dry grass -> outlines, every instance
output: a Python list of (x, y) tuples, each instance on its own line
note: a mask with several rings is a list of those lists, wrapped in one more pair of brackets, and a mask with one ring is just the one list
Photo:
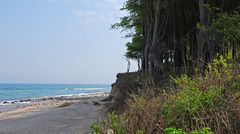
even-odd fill
[[(213, 70), (209, 69), (204, 76), (194, 76), (190, 78), (187, 76), (174, 79), (174, 83), (177, 83), (169, 88), (173, 90), (158, 88), (153, 81), (144, 79), (144, 82), (138, 82), (135, 87), (131, 85), (131, 88), (125, 89), (120, 87), (114, 99), (114, 104), (115, 110), (120, 110), (121, 115), (126, 119), (123, 124), (123, 128), (127, 134), (133, 134), (140, 130), (148, 134), (155, 134), (164, 133), (164, 130), (169, 127), (181, 128), (185, 131), (189, 132), (193, 130), (200, 130), (203, 128), (210, 127), (216, 134), (240, 134), (240, 90), (235, 88), (236, 82), (239, 89), (240, 81), (240, 68), (239, 64), (235, 65), (227, 64), (225, 68), (219, 68), (219, 65), (213, 66)], [(226, 61), (221, 61), (220, 66)], [(126, 82), (128, 85), (132, 84), (127, 82)]]
[(125, 128), (128, 134), (132, 134), (137, 132), (137, 130), (144, 130), (147, 134), (164, 133), (164, 129), (168, 127), (173, 127), (180, 128), (188, 132), (192, 130), (200, 130), (203, 128), (210, 127), (216, 134), (235, 134), (240, 133), (240, 91), (234, 88), (234, 83), (239, 82), (239, 70), (234, 70), (226, 75), (224, 72), (220, 72), (221, 77), (217, 77), (216, 74), (209, 73), (205, 76), (197, 76), (191, 79), (183, 79), (182, 82), (186, 82), (179, 85), (175, 91), (163, 91), (165, 90), (156, 88), (154, 84), (148, 81), (142, 89), (137, 90), (136, 94), (131, 96), (127, 103), (128, 106), (123, 114), (127, 120)]
[[(127, 121), (125, 125), (126, 132), (130, 134), (136, 133), (136, 131), (140, 129), (145, 131), (148, 134), (160, 133), (164, 133), (164, 129), (168, 127), (172, 127), (181, 128), (189, 132), (191, 130), (199, 130), (206, 127), (210, 127), (215, 133), (222, 134), (228, 133), (229, 134), (235, 134), (240, 133), (240, 99), (236, 95), (227, 93), (226, 96), (221, 96), (223, 97), (218, 100), (222, 99), (225, 101), (225, 105), (221, 106), (212, 107), (212, 108), (202, 106), (195, 115), (190, 115), (187, 113), (179, 112), (175, 103), (172, 99), (175, 93), (165, 93), (147, 100), (141, 96), (137, 97), (133, 100), (129, 101), (127, 110), (123, 114)], [(170, 107), (171, 111), (169, 114), (163, 112), (166, 112), (166, 107), (164, 107), (167, 102)]]

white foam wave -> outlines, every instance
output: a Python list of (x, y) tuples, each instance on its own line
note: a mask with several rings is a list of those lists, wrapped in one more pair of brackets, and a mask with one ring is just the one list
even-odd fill
[(81, 91), (86, 90), (84, 91), (95, 90), (102, 90), (104, 88), (65, 88), (65, 90), (70, 90)]
[(87, 93), (71, 94), (58, 95), (52, 96), (46, 96), (33, 98), (18, 100), (4, 101), (0, 102), (0, 106), (6, 106), (20, 104), (20, 105), (25, 104), (23, 105), (31, 104), (33, 102), (37, 101), (41, 101), (55, 99), (63, 99), (74, 98), (78, 97), (80, 98), (91, 97), (104, 96), (108, 96), (109, 94), (109, 92), (97, 92), (93, 93)]
[(14, 101), (6, 101), (0, 102), (0, 106), (6, 106), (20, 104), (31, 104), (32, 99), (31, 101), (29, 100), (16, 100)]

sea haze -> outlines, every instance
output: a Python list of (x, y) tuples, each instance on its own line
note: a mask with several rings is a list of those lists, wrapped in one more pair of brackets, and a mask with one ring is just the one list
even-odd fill
[(50, 96), (60, 96), (78, 94), (91, 94), (99, 92), (110, 92), (111, 86), (106, 84), (0, 84), (0, 102), (5, 101), (17, 100), (34, 98)]

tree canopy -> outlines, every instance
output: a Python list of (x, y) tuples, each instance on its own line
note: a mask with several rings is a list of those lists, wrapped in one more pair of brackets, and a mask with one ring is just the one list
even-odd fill
[(240, 34), (240, 14), (239, 10), (240, 2), (239, 0), (127, 0), (121, 10), (127, 11), (128, 15), (121, 18), (119, 23), (113, 24), (111, 28), (119, 28), (128, 33), (124, 36), (132, 39), (126, 44), (127, 48), (126, 57), (132, 59), (139, 61), (141, 64), (141, 70), (147, 75), (158, 74), (160, 75), (172, 73), (178, 74), (193, 74), (195, 69), (198, 69), (200, 73), (203, 73), (207, 65), (212, 62), (217, 55), (227, 56), (231, 52), (233, 60), (238, 61), (240, 56), (239, 50)]

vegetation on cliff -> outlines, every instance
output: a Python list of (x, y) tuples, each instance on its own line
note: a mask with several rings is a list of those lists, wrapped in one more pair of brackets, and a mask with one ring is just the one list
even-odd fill
[(131, 96), (127, 101), (127, 106), (121, 114), (116, 114), (115, 112), (108, 114), (107, 119), (99, 124), (94, 124), (92, 128), (96, 134), (104, 133), (109, 129), (113, 130), (115, 134), (155, 134), (160, 133), (173, 134), (177, 133), (182, 134), (186, 133), (197, 134), (227, 133), (240, 133), (240, 66), (238, 63), (234, 63), (231, 59), (226, 60), (220, 55), (219, 58), (214, 60), (207, 68), (204, 76), (200, 75), (189, 76), (185, 75), (175, 78), (171, 78), (174, 84), (172, 88), (173, 90), (159, 88), (154, 86), (153, 83), (146, 86), (147, 87), (138, 91), (140, 92), (131, 95)]
[(240, 133), (240, 46), (240, 1), (236, 0), (194, 0), (127, 0), (121, 10), (129, 11), (129, 15), (121, 18), (120, 22), (111, 26), (114, 28), (120, 28), (127, 33), (126, 37), (133, 39), (126, 44), (127, 48), (126, 57), (138, 61), (139, 65), (139, 72), (133, 73), (120, 74), (114, 86), (111, 95), (112, 102), (111, 109), (117, 112), (110, 113), (104, 121), (99, 124), (93, 124), (92, 129), (94, 133), (105, 133), (108, 129), (117, 134), (153, 134), (157, 133), (178, 134), (183, 134), (187, 133), (196, 134), (229, 133)]

